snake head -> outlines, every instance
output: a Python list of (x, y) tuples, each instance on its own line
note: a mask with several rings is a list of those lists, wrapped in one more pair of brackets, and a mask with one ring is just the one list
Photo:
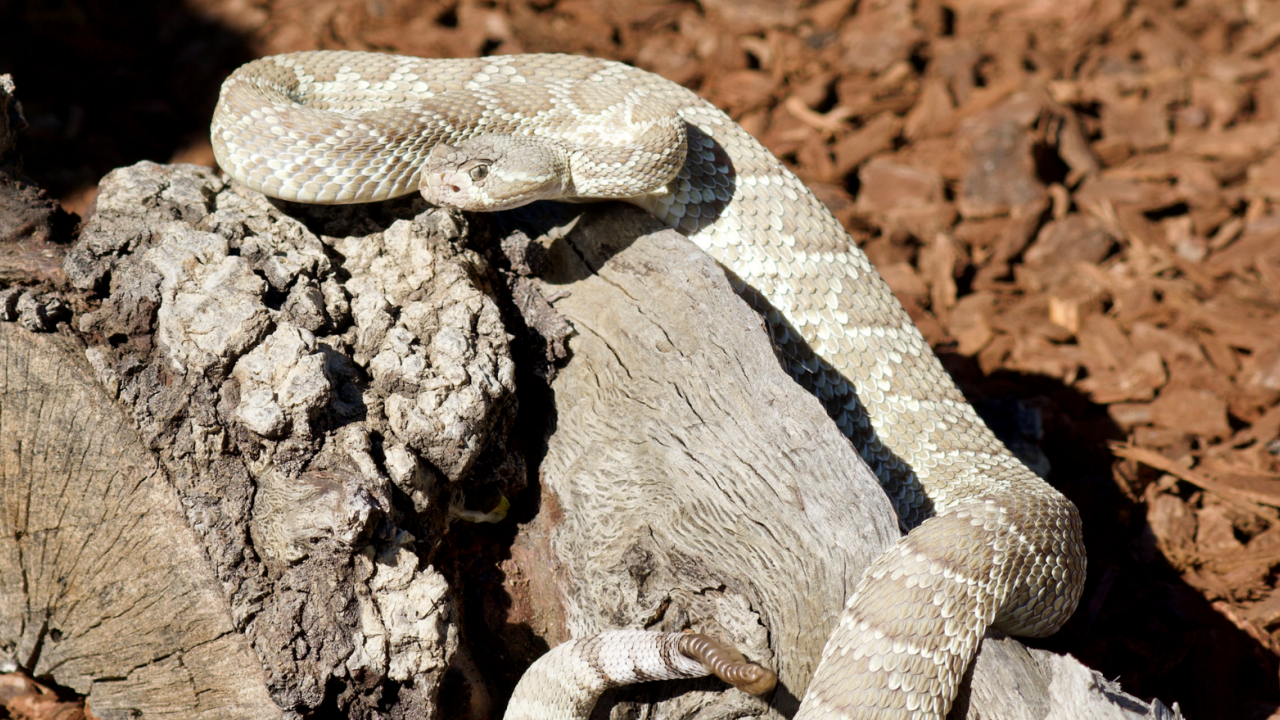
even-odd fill
[(519, 207), (538, 200), (569, 198), (573, 196), (568, 160), (565, 151), (554, 143), (538, 137), (507, 135), (480, 135), (453, 144), (439, 143), (432, 148), (420, 175), (419, 190), (424, 199), (436, 206), (451, 207), (467, 211), (496, 211)]

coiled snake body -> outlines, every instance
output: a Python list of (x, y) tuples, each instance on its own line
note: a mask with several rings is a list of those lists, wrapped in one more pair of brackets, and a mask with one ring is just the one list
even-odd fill
[[(689, 237), (725, 267), (735, 288), (763, 312), (793, 376), (815, 394), (881, 480), (908, 534), (867, 569), (829, 639), (797, 720), (849, 718), (943, 718), (987, 626), (1026, 637), (1053, 634), (1075, 610), (1084, 580), (1085, 558), (1077, 509), (1010, 454), (969, 406), (889, 289), (834, 217), (781, 162), (719, 110), (682, 86), (617, 62), (547, 54), (438, 61), (358, 52), (310, 52), (259, 59), (239, 69), (224, 84), (212, 126), (212, 143), (220, 165), (237, 180), (274, 198), (317, 203), (371, 202), (420, 190), (429, 201), (469, 209), (499, 209), (543, 198), (623, 198)], [(584, 639), (556, 648), (531, 668), (510, 703), (508, 717), (566, 720), (588, 713), (598, 686), (655, 675), (638, 669), (654, 657), (671, 659), (670, 637), (616, 634), (643, 650), (623, 651), (608, 669), (587, 661)], [(707, 673), (684, 667), (672, 660), (669, 676)], [(561, 696), (577, 698), (568, 705), (552, 701)]]

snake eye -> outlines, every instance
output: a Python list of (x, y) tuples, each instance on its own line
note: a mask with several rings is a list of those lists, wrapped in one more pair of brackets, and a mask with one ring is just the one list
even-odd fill
[(473, 181), (479, 181), (485, 178), (488, 173), (488, 169), (487, 165), (477, 165), (470, 170), (469, 175)]

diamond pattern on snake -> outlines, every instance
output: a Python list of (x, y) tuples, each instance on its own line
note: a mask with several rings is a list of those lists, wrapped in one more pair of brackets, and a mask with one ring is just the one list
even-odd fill
[[(316, 51), (262, 58), (237, 69), (224, 83), (210, 132), (217, 161), (234, 179), (273, 198), (312, 203), (368, 203), (418, 191), (431, 203), (469, 210), (499, 210), (543, 199), (623, 199), (684, 234), (722, 265), (735, 288), (762, 310), (793, 377), (818, 397), (880, 479), (907, 533), (866, 570), (834, 628), (796, 719), (945, 718), (987, 626), (1033, 638), (1054, 633), (1072, 615), (1082, 592), (1086, 561), (1078, 513), (1073, 504), (1016, 459), (978, 418), (881, 278), (836, 219), (780, 161), (722, 112), (687, 89), (624, 63), (554, 54), (439, 60), (346, 51)], [(625, 630), (575, 640), (555, 648), (527, 671), (507, 709), (511, 720), (586, 719), (600, 692), (612, 685), (650, 679), (716, 674), (756, 692), (767, 692), (766, 671), (712, 640)]]

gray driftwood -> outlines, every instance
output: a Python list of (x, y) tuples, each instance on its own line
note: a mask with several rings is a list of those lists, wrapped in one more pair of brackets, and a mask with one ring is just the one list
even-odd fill
[[(542, 511), (517, 540), (517, 610), (552, 642), (613, 627), (693, 628), (732, 640), (750, 657), (778, 670), (781, 685), (769, 707), (740, 693), (724, 693), (710, 680), (691, 693), (658, 687), (614, 696), (657, 703), (652, 718), (791, 716), (818, 661), (823, 643), (866, 564), (899, 536), (884, 492), (817, 402), (784, 374), (760, 318), (733, 293), (720, 269), (686, 239), (636, 210), (588, 211), (572, 232), (552, 244), (553, 270), (540, 285), (578, 331), (570, 343), (573, 358), (554, 380), (555, 426), (541, 467)], [(952, 717), (1018, 720), (1162, 717), (1163, 707), (1129, 699), (1072, 658), (1026, 649), (1014, 639), (990, 636)], [(555, 593), (519, 590), (546, 586), (524, 577), (547, 573), (555, 578)], [(625, 702), (611, 708), (614, 718), (631, 717)]]
[[(514, 278), (512, 296), (558, 358), (572, 323), (571, 357), (558, 371), (539, 493), (518, 493), (526, 475), (522, 457), (507, 446), (515, 410), (515, 375), (494, 272), (472, 244), (464, 219), (410, 202), (367, 208), (280, 208), (200, 168), (142, 163), (104, 178), (94, 213), (65, 260), (67, 315), (33, 327), (0, 324), (0, 671), (20, 669), (84, 693), (98, 717), (444, 717), (439, 693), (450, 668), (471, 688), (469, 714), (484, 718), (494, 667), (468, 653), (460, 628), (455, 579), (434, 565), (457, 517), (483, 518), (490, 507), (467, 507), (467, 499), (506, 495), (522, 510), (539, 506), (510, 549), (511, 617), (553, 645), (571, 634), (613, 627), (701, 628), (717, 633), (781, 672), (784, 687), (767, 705), (709, 682), (659, 685), (615, 694), (597, 712), (621, 717), (654, 700), (651, 718), (787, 715), (795, 706), (833, 622), (865, 563), (897, 535), (887, 501), (819, 407), (783, 375), (763, 328), (704, 255), (642, 214), (617, 208), (590, 209), (574, 232), (543, 237), (555, 262), (541, 280)], [(1119, 696), (1080, 665), (997, 639), (987, 643), (958, 718), (1144, 717), (1147, 708)]]

